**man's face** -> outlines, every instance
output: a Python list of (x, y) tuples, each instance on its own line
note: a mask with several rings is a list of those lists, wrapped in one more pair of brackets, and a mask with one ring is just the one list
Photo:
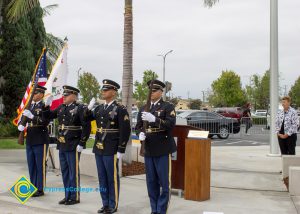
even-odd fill
[(282, 102), (281, 102), (284, 109), (288, 109), (290, 105), (290, 104), (291, 103), (286, 100), (282, 100)]
[(63, 98), (63, 103), (66, 105), (68, 105), (74, 102), (75, 100), (76, 102), (77, 96), (77, 95), (70, 93), (64, 93)]
[(159, 89), (152, 89), (151, 98), (152, 101), (156, 101), (160, 99), (162, 96), (162, 91)]
[(109, 99), (113, 99), (115, 97), (116, 93), (116, 91), (112, 89), (107, 89), (109, 90), (101, 90), (102, 99), (106, 100)]
[(42, 99), (44, 95), (44, 94), (39, 91), (35, 91), (35, 93), (33, 97), (33, 101), (35, 102), (39, 102), (41, 99), (42, 101)]

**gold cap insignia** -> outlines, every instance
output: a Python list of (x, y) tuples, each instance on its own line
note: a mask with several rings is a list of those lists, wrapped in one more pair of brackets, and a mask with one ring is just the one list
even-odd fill
[(172, 116), (176, 116), (176, 114), (174, 110), (169, 114)]

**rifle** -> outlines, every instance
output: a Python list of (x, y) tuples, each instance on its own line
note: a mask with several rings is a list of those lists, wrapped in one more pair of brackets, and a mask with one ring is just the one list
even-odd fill
[[(38, 84), (38, 77), (36, 77), (34, 81), (34, 85), (30, 95), (30, 98), (25, 107), (24, 110), (28, 110), (30, 108), (36, 88)], [(25, 135), (24, 131), (21, 131), (19, 134), (18, 140), (18, 144), (23, 145), (24, 145), (24, 135)], [(25, 128), (27, 121), (26, 117), (22, 116), (19, 124), (24, 126)]]
[[(144, 110), (145, 112), (149, 112), (150, 111), (151, 99), (151, 95), (153, 87), (154, 78), (154, 74), (153, 73), (153, 77), (150, 84), (149, 88), (148, 97), (147, 95), (147, 100)], [(141, 143), (140, 156), (144, 157), (145, 151), (145, 141), (141, 141)], [(142, 129), (145, 134), (146, 134), (146, 131), (148, 127), (148, 121), (143, 121), (143, 129)]]

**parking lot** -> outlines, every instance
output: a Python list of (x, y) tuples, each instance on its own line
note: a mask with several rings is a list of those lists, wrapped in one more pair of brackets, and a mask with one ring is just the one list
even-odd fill
[[(215, 136), (212, 139), (212, 146), (258, 146), (269, 145), (269, 134), (271, 132), (262, 125), (255, 125), (249, 129), (248, 133), (251, 135), (246, 135), (245, 132), (245, 128), (242, 124), (240, 132), (237, 134), (231, 134), (228, 139), (226, 139), (222, 140)], [(297, 145), (300, 145), (300, 134), (298, 134), (298, 138)]]

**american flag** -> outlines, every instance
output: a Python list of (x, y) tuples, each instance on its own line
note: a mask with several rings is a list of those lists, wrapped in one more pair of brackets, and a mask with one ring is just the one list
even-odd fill
[(38, 81), (38, 85), (43, 86), (46, 84), (47, 80), (47, 66), (46, 53), (46, 49), (44, 48), (40, 57), (36, 65), (35, 70), (33, 76), (31, 80), (27, 86), (26, 90), (20, 105), (18, 109), (17, 110), (18, 116), (13, 121), (14, 125), (16, 125), (17, 126), (25, 107), (29, 101), (31, 92), (34, 86), (34, 82), (37, 81)]

